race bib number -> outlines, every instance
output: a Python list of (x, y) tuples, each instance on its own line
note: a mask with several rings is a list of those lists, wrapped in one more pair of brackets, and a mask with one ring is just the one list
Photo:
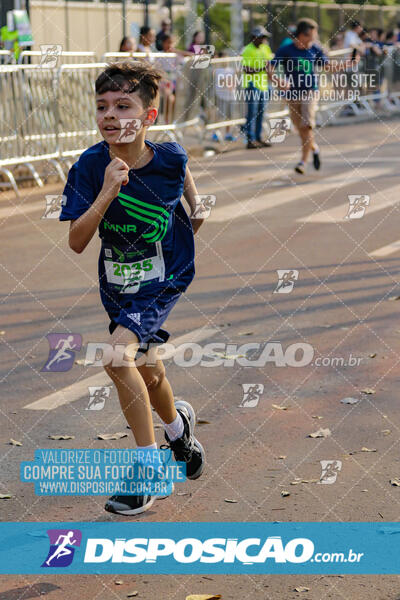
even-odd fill
[(138, 260), (130, 262), (126, 261), (123, 262), (117, 259), (108, 259), (106, 249), (104, 263), (107, 282), (117, 288), (120, 293), (135, 293), (139, 290), (141, 283), (156, 279), (161, 282), (165, 280), (165, 266), (160, 243), (155, 243), (157, 254)]

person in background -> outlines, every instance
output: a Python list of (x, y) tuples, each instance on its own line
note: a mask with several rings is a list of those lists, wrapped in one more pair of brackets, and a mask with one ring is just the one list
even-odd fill
[(140, 34), (138, 46), (138, 51), (141, 52), (152, 53), (152, 47), (155, 41), (155, 33), (154, 29), (153, 29), (148, 26), (142, 26), (140, 29)]
[(343, 33), (339, 33), (333, 37), (330, 41), (330, 50), (334, 51), (335, 50), (343, 49), (344, 45), (344, 35)]
[(288, 25), (287, 30), (287, 35), (282, 41), (279, 47), (283, 47), (287, 45), (288, 44), (292, 43), (296, 29), (296, 25), (292, 23)]
[(362, 46), (362, 41), (360, 35), (363, 29), (358, 21), (353, 21), (350, 25), (350, 29), (345, 32), (344, 39), (344, 48), (353, 48)]
[(161, 28), (159, 32), (157, 34), (155, 40), (156, 49), (159, 51), (162, 51), (162, 39), (165, 35), (170, 34), (171, 34), (171, 30), (172, 26), (171, 19), (167, 18), (166, 18), (161, 21)]
[(378, 77), (370, 78), (369, 84), (367, 90), (367, 94), (372, 93), (377, 96), (374, 100), (376, 104), (379, 104), (380, 83), (381, 75), (381, 58), (384, 53), (382, 48), (379, 44), (379, 33), (377, 28), (371, 28), (368, 32), (367, 38), (364, 45), (365, 49), (364, 59), (366, 72), (378, 72)]
[(190, 53), (195, 54), (196, 50), (195, 46), (198, 45), (203, 45), (205, 42), (205, 36), (203, 31), (196, 31), (193, 35), (191, 43), (187, 49)]
[[(235, 71), (229, 64), (222, 62), (221, 64), (217, 64), (214, 73), (214, 80), (216, 101), (215, 104), (217, 112), (217, 121), (228, 121), (233, 118), (232, 111), (235, 98)], [(236, 141), (237, 138), (231, 133), (230, 127), (229, 125), (225, 127), (225, 141)], [(212, 140), (218, 143), (221, 139), (221, 134), (214, 132), (212, 136)], [(217, 58), (226, 58), (227, 54), (221, 51), (217, 53)]]
[(295, 167), (295, 171), (300, 174), (305, 174), (308, 157), (312, 152), (314, 169), (319, 170), (321, 166), (320, 152), (314, 137), (314, 131), (316, 124), (315, 117), (318, 101), (318, 78), (316, 72), (316, 68), (320, 67), (332, 72), (338, 72), (348, 69), (359, 60), (359, 56), (354, 60), (341, 61), (337, 63), (330, 61), (316, 42), (318, 38), (318, 24), (311, 19), (303, 18), (298, 22), (294, 42), (278, 50), (273, 60), (268, 64), (267, 69), (271, 76), (276, 67), (281, 66), (287, 79), (286, 86), (286, 97), (289, 107), (290, 119), (298, 131), (301, 143), (301, 159)]
[(386, 34), (384, 42), (385, 47), (386, 46), (393, 46), (397, 44), (397, 37), (394, 32), (395, 31), (388, 31)]
[(160, 84), (161, 99), (165, 104), (164, 112), (165, 116), (165, 123), (168, 124), (172, 122), (173, 118), (173, 113), (175, 101), (176, 81), (178, 67), (182, 64), (185, 56), (193, 56), (190, 52), (178, 49), (175, 46), (175, 37), (170, 34), (165, 34), (161, 39), (161, 52), (168, 53), (173, 53), (177, 56), (155, 58), (158, 69), (159, 68), (165, 73), (167, 77), (163, 78)]
[(192, 56), (192, 52), (183, 50), (176, 48), (176, 41), (175, 37), (171, 34), (164, 34), (161, 40), (161, 52), (170, 53), (174, 53), (181, 57)]
[(132, 37), (126, 36), (122, 38), (119, 49), (119, 52), (135, 52), (137, 48), (136, 40)]
[(264, 110), (268, 100), (268, 78), (266, 70), (269, 62), (274, 56), (269, 45), (266, 43), (271, 34), (263, 26), (257, 26), (251, 31), (252, 40), (244, 49), (242, 53), (243, 86), (246, 90), (247, 114), (246, 128), (247, 144), (248, 149), (260, 148), (261, 146), (269, 147), (272, 145), (261, 139), (262, 131)]

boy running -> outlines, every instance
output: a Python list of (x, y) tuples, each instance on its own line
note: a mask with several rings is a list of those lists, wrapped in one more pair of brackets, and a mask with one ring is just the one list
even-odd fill
[[(194, 235), (204, 220), (188, 217), (180, 201), (182, 193), (190, 206), (192, 216), (196, 209), (196, 188), (189, 170), (186, 166), (188, 158), (183, 148), (175, 142), (156, 144), (145, 140), (146, 129), (156, 121), (159, 98), (158, 91), (161, 73), (147, 63), (128, 61), (109, 65), (96, 80), (97, 125), (104, 140), (86, 150), (70, 170), (64, 193), (67, 198), (59, 220), (70, 220), (69, 245), (76, 253), (82, 253), (99, 227), (101, 247), (98, 265), (101, 301), (109, 317), (110, 345), (125, 344), (124, 366), (105, 365), (105, 370), (116, 385), (122, 410), (140, 449), (156, 449), (151, 406), (156, 410), (164, 425), (165, 438), (177, 461), (186, 461), (188, 479), (196, 479), (201, 475), (204, 464), (204, 450), (193, 434), (196, 416), (191, 405), (183, 401), (174, 403), (173, 394), (161, 360), (148, 360), (151, 346), (166, 343), (170, 334), (161, 328), (169, 313), (194, 277)], [(153, 496), (122, 496), (112, 496), (105, 505), (107, 511), (127, 515), (138, 514), (150, 508), (154, 501)]]

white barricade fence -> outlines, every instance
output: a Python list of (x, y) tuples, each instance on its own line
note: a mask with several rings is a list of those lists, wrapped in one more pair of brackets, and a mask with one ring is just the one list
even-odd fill
[(0, 65), (3, 64), (11, 64), (15, 63), (15, 59), (14, 55), (11, 51), (7, 50), (0, 50)]
[(60, 176), (64, 174), (55, 160), (58, 156), (56, 134), (56, 115), (55, 72), (51, 69), (44, 69), (29, 65), (0, 65), (0, 171), (16, 191), (15, 179), (10, 170), (10, 166), (23, 165), (28, 169), (38, 185), (44, 185), (34, 165), (38, 160), (47, 161), (54, 165), (56, 171)]
[[(0, 64), (0, 173), (9, 183), (0, 183), (0, 188), (10, 184), (18, 194), (16, 182), (11, 169), (23, 165), (28, 169), (38, 185), (44, 185), (34, 165), (39, 161), (46, 161), (64, 182), (66, 168), (81, 152), (101, 139), (97, 129), (95, 115), (95, 80), (107, 63), (130, 57), (140, 60), (147, 60), (165, 72), (160, 88), (160, 110), (156, 124), (149, 129), (150, 136), (155, 139), (169, 138), (181, 141), (186, 130), (196, 133), (198, 142), (204, 145), (205, 135), (211, 130), (220, 135), (221, 128), (243, 126), (246, 120), (247, 100), (243, 93), (241, 56), (214, 58), (206, 56), (183, 57), (168, 53), (157, 53), (150, 55), (143, 53), (108, 53), (103, 56), (104, 62), (66, 63), (61, 62), (73, 54), (94, 57), (94, 53), (64, 53), (57, 55), (52, 47), (43, 62), (43, 53), (23, 52), (22, 62), (29, 59), (39, 61), (35, 64)], [(322, 94), (319, 109), (319, 123), (334, 123), (345, 110), (350, 115), (375, 116), (378, 107), (386, 111), (395, 111), (400, 109), (400, 47), (387, 48), (379, 59), (374, 61), (367, 54), (360, 62), (356, 74), (359, 78), (356, 88), (359, 93), (358, 100), (350, 99), (349, 91), (354, 91), (353, 72), (343, 72), (345, 93), (337, 102)], [(285, 101), (273, 94), (265, 112), (265, 119), (284, 116), (288, 113)], [(320, 92), (335, 90), (336, 85), (333, 73), (327, 73)], [(349, 57), (351, 50), (331, 52), (329, 57), (343, 60)], [(367, 76), (371, 71), (380, 75), (373, 85)], [(11, 56), (1, 55), (8, 60)]]
[(52, 63), (57, 63), (52, 65), (53, 67), (63, 64), (73, 64), (97, 62), (97, 58), (95, 52), (87, 51), (84, 52), (62, 51), (62, 45), (54, 44), (41, 45), (41, 50), (34, 51), (26, 50), (21, 52), (18, 59), (18, 64), (28, 64), (45, 66)]

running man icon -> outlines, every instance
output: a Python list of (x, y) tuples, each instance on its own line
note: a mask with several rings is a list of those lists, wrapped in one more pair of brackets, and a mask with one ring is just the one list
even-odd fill
[(72, 367), (75, 355), (75, 352), (81, 350), (82, 338), (80, 334), (49, 334), (46, 336), (50, 345), (50, 349), (48, 359), (41, 371), (67, 371)]
[(71, 564), (72, 562), (75, 550), (73, 546), (78, 547), (81, 545), (82, 534), (80, 530), (48, 530), (47, 533), (50, 540), (50, 548), (47, 557), (41, 567), (65, 567)]
[(277, 270), (278, 278), (278, 283), (274, 293), (290, 293), (293, 289), (294, 285), (298, 278), (299, 273), (298, 270), (289, 269), (287, 270)]

